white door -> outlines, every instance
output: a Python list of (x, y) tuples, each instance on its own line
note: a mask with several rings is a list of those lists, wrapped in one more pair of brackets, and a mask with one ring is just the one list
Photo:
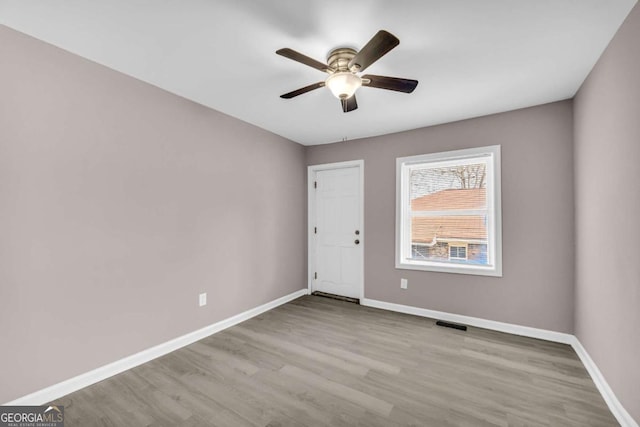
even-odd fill
[(362, 161), (341, 164), (311, 167), (315, 168), (310, 175), (314, 183), (310, 188), (312, 200), (311, 206), (310, 225), (312, 232), (310, 242), (310, 266), (312, 267), (311, 290), (355, 298), (362, 298), (363, 264), (362, 193), (361, 173), (362, 169)]

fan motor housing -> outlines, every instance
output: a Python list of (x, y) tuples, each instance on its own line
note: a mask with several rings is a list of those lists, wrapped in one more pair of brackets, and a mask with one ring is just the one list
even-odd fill
[(343, 48), (337, 48), (333, 50), (328, 54), (327, 59), (328, 66), (338, 72), (350, 71), (348, 65), (351, 60), (357, 53), (356, 49), (341, 47)]

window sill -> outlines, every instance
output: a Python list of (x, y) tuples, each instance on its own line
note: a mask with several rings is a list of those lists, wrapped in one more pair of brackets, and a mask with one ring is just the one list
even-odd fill
[(485, 276), (498, 277), (502, 277), (502, 269), (498, 266), (461, 265), (455, 265), (433, 262), (429, 263), (419, 262), (414, 263), (408, 262), (396, 262), (395, 268), (398, 269), (426, 271), (448, 273)]

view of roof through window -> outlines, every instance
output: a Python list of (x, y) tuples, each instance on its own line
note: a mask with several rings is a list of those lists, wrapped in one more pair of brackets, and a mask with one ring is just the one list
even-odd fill
[(476, 163), (445, 166), (438, 164), (426, 164), (422, 167), (412, 169), (410, 176), (411, 222), (411, 258), (418, 260), (487, 265), (488, 261), (487, 252), (488, 237), (487, 224), (487, 209), (486, 178), (487, 164), (476, 159)]

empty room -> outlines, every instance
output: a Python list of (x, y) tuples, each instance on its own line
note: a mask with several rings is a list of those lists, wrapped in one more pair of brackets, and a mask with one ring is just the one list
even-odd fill
[(635, 0), (285, 1), (158, 1), (0, 0), (0, 427), (143, 426), (610, 426), (639, 427), (640, 411), (640, 269), (635, 250), (640, 240), (640, 9)]

